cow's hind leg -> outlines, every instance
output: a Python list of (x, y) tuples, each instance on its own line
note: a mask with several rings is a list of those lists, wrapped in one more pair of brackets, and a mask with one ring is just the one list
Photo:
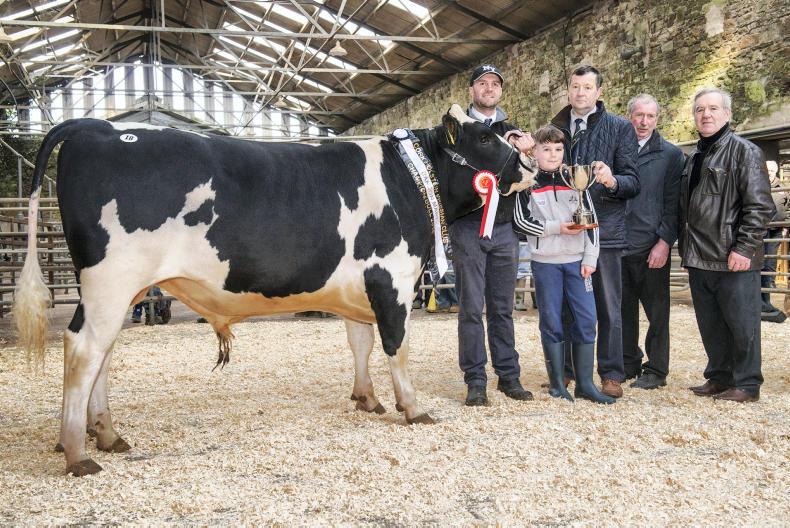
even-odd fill
[(379, 414), (384, 414), (386, 410), (375, 397), (372, 381), (369, 375), (368, 364), (374, 341), (374, 331), (372, 325), (353, 321), (345, 319), (348, 341), (354, 356), (355, 376), (351, 399), (356, 401), (356, 409)]
[[(89, 458), (85, 450), (85, 439), (89, 402), (95, 386), (99, 383), (99, 391), (96, 395), (97, 401), (106, 400), (106, 381), (98, 382), (102, 370), (109, 367), (109, 357), (112, 345), (122, 325), (128, 303), (116, 298), (110, 299), (105, 297), (99, 302), (85, 303), (85, 297), (64, 335), (64, 365), (63, 410), (61, 433), (61, 443), (65, 453), (68, 472), (76, 476), (81, 476), (98, 472), (102, 468)], [(96, 428), (98, 447), (110, 447), (117, 437), (109, 424), (109, 431), (106, 426), (109, 422), (109, 408), (101, 421), (101, 427)], [(104, 410), (101, 404), (96, 409)]]
[[(88, 414), (86, 431), (89, 436), (97, 439), (97, 449), (109, 452), (124, 452), (132, 448), (125, 440), (118, 435), (113, 426), (108, 399), (108, 388), (107, 383), (109, 366), (111, 362), (113, 344), (107, 352), (100, 371), (92, 390), (88, 405)], [(64, 428), (61, 427), (61, 436), (55, 450), (59, 452), (64, 452), (63, 443)]]
[(91, 393), (88, 409), (88, 434), (96, 438), (96, 445), (99, 450), (118, 453), (128, 451), (131, 447), (117, 432), (113, 426), (108, 398), (108, 372), (113, 352), (112, 344), (105, 356), (102, 366)]
[(396, 289), (391, 274), (386, 270), (376, 265), (365, 271), (366, 291), (376, 317), (384, 351), (388, 355), (398, 411), (404, 410), (408, 424), (421, 423), (434, 423), (433, 419), (419, 407), (407, 368), (409, 343), (410, 308), (413, 281), (407, 276), (402, 282), (402, 287)]

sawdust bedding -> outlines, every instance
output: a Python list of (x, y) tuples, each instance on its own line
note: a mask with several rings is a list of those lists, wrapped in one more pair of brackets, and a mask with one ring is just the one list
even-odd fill
[(371, 374), (387, 415), (357, 412), (349, 398), (353, 380), (352, 359), (341, 320), (281, 318), (239, 323), (232, 361), (223, 371), (210, 371), (216, 358), (216, 341), (210, 327), (186, 319), (176, 325), (126, 328), (117, 340), (111, 375), (111, 403), (117, 428), (134, 449), (121, 455), (88, 450), (105, 471), (80, 479), (64, 475), (65, 458), (52, 450), (58, 435), (62, 372), (62, 344), (54, 339), (49, 346), (45, 376), (30, 376), (7, 338), (0, 349), (0, 525), (70, 524), (325, 525), (508, 525), (512, 526), (689, 525), (787, 525), (790, 518), (790, 368), (790, 324), (763, 326), (763, 368), (766, 379), (760, 403), (743, 405), (694, 397), (685, 387), (700, 381), (705, 360), (691, 308), (677, 304), (672, 311), (672, 370), (667, 387), (653, 391), (628, 390), (614, 407), (552, 400), (538, 385), (545, 377), (535, 311), (516, 316), (516, 331), (525, 385), (536, 393), (536, 402), (507, 401), (489, 381), (490, 407), (469, 409), (461, 405), (466, 391), (458, 367), (455, 315), (415, 316), (410, 367), (421, 405), (439, 422), (431, 426), (405, 426), (402, 415), (396, 412), (387, 362), (378, 344), (371, 358)]

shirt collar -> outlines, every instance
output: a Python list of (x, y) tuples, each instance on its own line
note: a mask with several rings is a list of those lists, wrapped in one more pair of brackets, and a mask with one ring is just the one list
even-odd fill
[(581, 118), (583, 121), (586, 127), (589, 116), (597, 111), (597, 107), (593, 107), (591, 111), (584, 115), (577, 115), (573, 109), (571, 109), (570, 114), (570, 121), (572, 126), (577, 118)]
[(651, 137), (652, 136), (649, 136), (643, 139), (639, 140), (638, 141), (639, 146), (640, 150), (642, 148), (650, 141)]
[(470, 106), (470, 116), (479, 121), (483, 122), (487, 119), (491, 119), (492, 122), (496, 121), (497, 114), (496, 110), (492, 116), (488, 116), (478, 111), (474, 106)]

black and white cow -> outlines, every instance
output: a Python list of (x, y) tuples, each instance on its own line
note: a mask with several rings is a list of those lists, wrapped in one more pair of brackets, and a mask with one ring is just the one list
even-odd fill
[[(34, 232), (43, 170), (55, 146), (62, 142), (58, 162), (57, 190), (65, 235), (81, 286), (81, 301), (64, 335), (65, 367), (62, 422), (59, 447), (65, 451), (68, 472), (80, 476), (102, 470), (85, 452), (86, 427), (95, 431), (98, 449), (117, 453), (130, 448), (112, 426), (107, 391), (107, 376), (113, 345), (130, 305), (139, 301), (152, 283), (161, 286), (211, 323), (220, 340), (220, 359), (227, 362), (232, 324), (251, 316), (313, 310), (332, 312), (345, 318), (350, 346), (355, 356), (355, 378), (352, 397), (360, 410), (383, 413), (368, 373), (368, 358), (374, 342), (373, 323), (377, 324), (390, 364), (398, 410), (404, 410), (408, 423), (432, 423), (432, 419), (419, 408), (407, 370), (409, 318), (414, 289), (434, 245), (433, 231), (424, 201), (406, 167), (388, 138), (314, 146), (298, 144), (252, 142), (137, 124), (83, 119), (67, 121), (49, 131), (38, 154), (29, 212), (30, 230)], [(453, 151), (464, 157), (470, 166), (500, 174), (499, 193), (508, 194), (531, 184), (531, 175), (520, 166), (512, 148), (454, 104), (438, 128), (414, 131), (435, 166), (446, 215), (451, 220), (483, 205), (471, 183), (475, 170), (452, 161)], [(29, 237), (29, 251), (16, 296), (15, 312), (23, 345), (41, 361), (43, 352), (48, 294), (36, 259), (36, 237)]]

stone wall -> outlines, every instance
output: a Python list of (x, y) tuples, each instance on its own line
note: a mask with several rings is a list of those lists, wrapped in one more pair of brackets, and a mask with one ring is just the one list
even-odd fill
[[(722, 87), (733, 94), (733, 122), (740, 131), (790, 123), (790, 77), (788, 73), (790, 46), (784, 36), (790, 34), (790, 3), (785, 0), (724, 0), (634, 1), (601, 0), (571, 20), (562, 20), (530, 39), (493, 56), (488, 60), (501, 68), (506, 80), (501, 106), (510, 114), (511, 121), (523, 128), (533, 130), (546, 123), (566, 104), (566, 73), (579, 64), (590, 63), (603, 71), (604, 87), (602, 98), (610, 111), (624, 115), (629, 97), (641, 92), (652, 93), (664, 107), (659, 128), (669, 140), (679, 142), (694, 139), (690, 107), (691, 97), (698, 88), (709, 85)], [(468, 103), (468, 71), (448, 79), (349, 130), (348, 134), (379, 134), (400, 127), (422, 128), (438, 124), (440, 115), (454, 102)]]

